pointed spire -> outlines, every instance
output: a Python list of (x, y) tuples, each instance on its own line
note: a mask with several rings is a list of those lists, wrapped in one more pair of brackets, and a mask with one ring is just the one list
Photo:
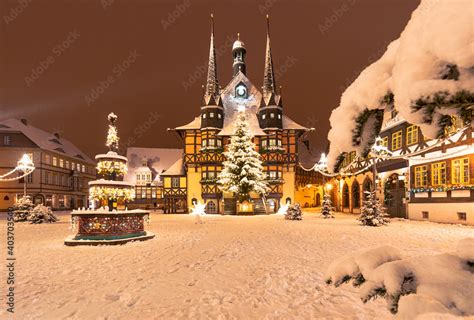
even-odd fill
[(263, 86), (263, 95), (266, 96), (270, 95), (272, 93), (276, 93), (275, 87), (276, 87), (274, 71), (271, 51), (270, 32), (270, 27), (269, 16), (268, 13), (266, 17), (267, 19), (267, 38), (266, 51), (265, 66)]
[(207, 79), (206, 83), (204, 97), (205, 95), (205, 100), (209, 100), (209, 97), (213, 96), (217, 96), (220, 94), (219, 90), (219, 86), (217, 74), (216, 55), (215, 47), (214, 42), (214, 17), (211, 13), (211, 33), (210, 46), (209, 57), (208, 70)]

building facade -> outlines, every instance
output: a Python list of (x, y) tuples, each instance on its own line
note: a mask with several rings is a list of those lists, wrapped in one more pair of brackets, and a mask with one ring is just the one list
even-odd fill
[(95, 179), (95, 162), (70, 142), (59, 135), (49, 133), (29, 125), (26, 120), (9, 119), (0, 122), (0, 174), (12, 170), (23, 154), (29, 154), (35, 164), (36, 170), (24, 179), (7, 182), (0, 182), (0, 210), (5, 210), (12, 206), (18, 198), (23, 196), (25, 182), (27, 193), (34, 203), (41, 203), (58, 210), (79, 208), (88, 206), (88, 182)]
[(177, 160), (182, 159), (183, 153), (183, 149), (153, 148), (147, 148), (127, 147), (128, 171), (124, 178), (125, 181), (135, 185), (135, 199), (128, 203), (128, 207), (132, 209), (138, 208), (143, 209), (160, 210), (164, 209), (164, 188), (163, 173), (173, 165)]
[(472, 123), (463, 123), (453, 117), (453, 125), (447, 129), (443, 138), (437, 139), (429, 139), (424, 136), (420, 128), (407, 122), (391, 109), (387, 108), (384, 114), (384, 119), (380, 135), (382, 143), (391, 153), (390, 158), (376, 161), (377, 175), (374, 179), (372, 170), (370, 168), (371, 160), (357, 156), (353, 152), (346, 155), (340, 167), (349, 172), (363, 171), (355, 176), (340, 177), (331, 180), (332, 188), (332, 196), (338, 210), (344, 212), (359, 213), (365, 191), (372, 190), (376, 182), (378, 198), (384, 203), (390, 216), (418, 220), (453, 223), (474, 224), (474, 170), (473, 159), (474, 155)]
[(238, 112), (245, 112), (257, 151), (260, 152), (269, 185), (271, 189), (267, 197), (266, 209), (260, 199), (254, 199), (254, 212), (275, 212), (279, 207), (281, 202), (294, 202), (296, 198), (297, 171), (299, 158), (298, 153), (299, 140), (309, 129), (296, 123), (285, 114), (281, 90), (276, 87), (270, 40), (269, 27), (267, 34), (264, 76), (262, 90), (258, 89), (247, 77), (246, 59), (247, 49), (240, 37), (234, 43), (232, 48), (233, 62), (232, 66), (233, 76), (230, 82), (222, 89), (219, 84), (217, 72), (217, 64), (214, 43), (214, 29), (212, 25), (207, 79), (202, 99), (199, 116), (189, 123), (173, 129), (184, 144), (183, 170), (186, 174), (187, 196), (187, 206), (191, 207), (195, 201), (206, 203), (208, 212), (217, 213), (231, 213), (235, 205), (230, 196), (223, 195), (217, 185), (217, 178), (222, 169), (225, 151), (233, 133), (233, 124)]

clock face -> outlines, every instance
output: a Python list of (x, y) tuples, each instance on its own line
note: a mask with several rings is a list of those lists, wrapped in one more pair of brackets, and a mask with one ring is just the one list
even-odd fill
[(243, 85), (239, 85), (236, 89), (236, 95), (239, 97), (246, 97), (247, 93), (247, 88)]

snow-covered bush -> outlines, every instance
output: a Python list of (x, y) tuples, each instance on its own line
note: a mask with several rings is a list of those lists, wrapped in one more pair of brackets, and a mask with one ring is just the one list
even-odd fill
[(285, 219), (290, 220), (302, 220), (302, 211), (299, 203), (296, 203), (289, 206), (285, 215)]
[(363, 225), (368, 226), (378, 226), (388, 224), (390, 221), (387, 214), (385, 208), (381, 204), (376, 198), (375, 191), (364, 191), (367, 196), (362, 205), (360, 215), (358, 219)]
[(456, 253), (445, 253), (436, 255), (402, 258), (395, 248), (386, 246), (348, 255), (333, 262), (329, 267), (325, 278), (328, 284), (334, 284), (336, 287), (343, 283), (353, 280), (354, 286), (360, 286), (360, 299), (365, 303), (380, 296), (386, 298), (388, 305), (388, 309), (402, 319), (414, 319), (421, 314), (434, 313), (438, 314), (446, 313), (454, 315), (474, 316), (474, 306), (472, 299), (474, 292), (474, 267), (472, 263), (474, 259), (474, 238), (459, 241)]
[(31, 210), (29, 214), (27, 219), (30, 223), (34, 224), (47, 223), (53, 223), (58, 221), (59, 220), (52, 212), (51, 208), (45, 206), (41, 204), (39, 204)]
[(46, 222), (47, 223), (52, 223), (58, 221), (58, 219), (52, 212), (50, 207), (47, 207), (41, 204), (35, 206), (28, 196), (19, 199), (13, 206), (13, 217), (15, 222), (22, 222), (27, 221), (34, 224)]
[(33, 202), (31, 201), (30, 197), (26, 196), (21, 198), (16, 201), (12, 208), (13, 208), (13, 218), (15, 222), (20, 222), (27, 221), (30, 212), (34, 206)]
[(334, 216), (332, 213), (332, 212), (334, 209), (332, 205), (331, 197), (329, 194), (325, 194), (324, 197), (322, 204), (321, 211), (321, 216), (324, 218), (334, 218)]

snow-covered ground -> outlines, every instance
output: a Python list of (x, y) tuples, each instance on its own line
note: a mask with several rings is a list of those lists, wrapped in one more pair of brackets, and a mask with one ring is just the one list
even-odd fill
[[(457, 241), (474, 235), (474, 227), (397, 220), (386, 226), (377, 228), (360, 226), (355, 216), (337, 215), (335, 219), (321, 219), (316, 213), (305, 213), (303, 221), (288, 221), (282, 216), (206, 216), (203, 224), (196, 224), (195, 217), (188, 215), (170, 215), (154, 214), (148, 229), (157, 235), (150, 241), (107, 247), (66, 247), (62, 243), (69, 234), (69, 215), (60, 214), (60, 223), (38, 225), (16, 224), (16, 308), (15, 319), (294, 319), (341, 319), (375, 319), (394, 318), (386, 309), (386, 302), (382, 299), (364, 305), (359, 298), (358, 290), (348, 284), (337, 288), (324, 284), (324, 275), (330, 263), (341, 256), (358, 250), (387, 245), (398, 248), (408, 257), (456, 250)], [(0, 318), (5, 319), (8, 315), (5, 310), (5, 293), (0, 293)], [(0, 221), (0, 241), (6, 242), (6, 222), (3, 217)], [(3, 261), (0, 276), (2, 292), (4, 287), (6, 272)], [(6, 248), (1, 245), (0, 259), (5, 262)]]

